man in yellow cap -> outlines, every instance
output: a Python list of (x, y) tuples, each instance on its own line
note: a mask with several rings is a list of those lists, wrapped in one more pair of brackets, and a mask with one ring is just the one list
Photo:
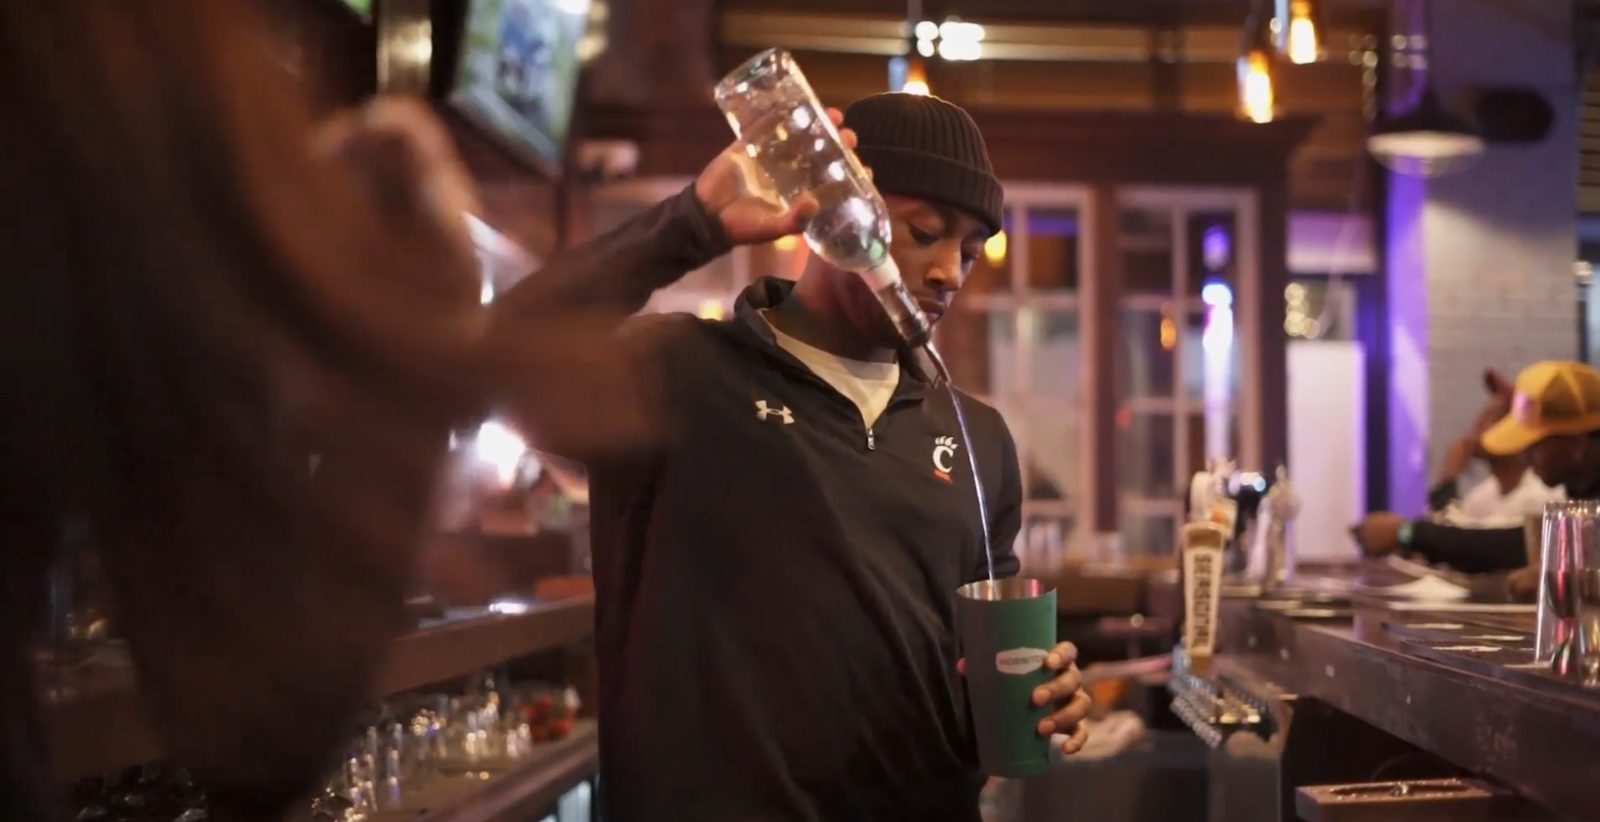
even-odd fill
[[(1488, 455), (1520, 455), (1545, 485), (1563, 487), (1569, 499), (1600, 499), (1600, 373), (1585, 363), (1570, 361), (1542, 361), (1527, 368), (1517, 377), (1510, 413), (1483, 433), (1481, 443)], [(1421, 520), (1407, 520), (1394, 513), (1372, 514), (1352, 531), (1366, 554), (1377, 556), (1398, 551), (1420, 555), (1429, 562), (1447, 564), (1468, 573), (1515, 569), (1525, 565), (1528, 557), (1522, 528), (1462, 528)]]
[[(1448, 447), (1441, 463), (1438, 482), (1429, 490), (1428, 509), (1432, 520), (1445, 524), (1482, 528), (1506, 528), (1522, 524), (1528, 516), (1539, 516), (1547, 503), (1565, 499), (1563, 490), (1545, 485), (1527, 464), (1520, 450), (1509, 454), (1490, 454), (1482, 445), (1482, 435), (1511, 411), (1515, 389), (1513, 382), (1492, 368), (1485, 371), (1483, 377), (1489, 396), (1465, 434)], [(1474, 464), (1482, 462), (1489, 476), (1463, 490), (1461, 480)]]

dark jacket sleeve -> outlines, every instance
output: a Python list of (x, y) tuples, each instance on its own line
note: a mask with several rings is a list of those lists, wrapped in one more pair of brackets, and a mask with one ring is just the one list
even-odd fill
[(725, 253), (730, 247), (717, 222), (705, 212), (690, 187), (644, 211), (613, 230), (558, 255), (493, 302), (491, 321), (493, 368), (500, 376), (502, 400), (540, 448), (584, 461), (636, 452), (660, 437), (666, 374), (673, 362), (664, 350), (678, 324), (627, 320), (645, 306), (653, 293)]
[[(995, 492), (989, 497), (997, 502), (989, 513), (990, 538), (994, 559), (996, 579), (1013, 576), (1020, 572), (1020, 561), (1015, 552), (1015, 545), (1022, 523), (1022, 486), (1019, 461), (1014, 441), (1002, 417), (995, 411), (986, 409), (994, 419), (995, 437), (999, 439), (1001, 454), (999, 475), (992, 479), (984, 476), (983, 481), (995, 483)], [(980, 558), (980, 563), (971, 576), (972, 581), (987, 577), (986, 559)], [(969, 400), (964, 409), (976, 404)]]
[(528, 332), (528, 326), (565, 311), (604, 310), (620, 320), (642, 309), (653, 293), (727, 252), (731, 247), (716, 221), (704, 211), (691, 187), (641, 212), (610, 231), (552, 257), (543, 268), (529, 275), (492, 304), (497, 328), (511, 333)]
[(1461, 528), (1418, 520), (1413, 527), (1411, 548), (1432, 563), (1446, 564), (1458, 570), (1469, 573), (1482, 573), (1520, 568), (1526, 564), (1525, 536), (1522, 528), (1489, 529)]

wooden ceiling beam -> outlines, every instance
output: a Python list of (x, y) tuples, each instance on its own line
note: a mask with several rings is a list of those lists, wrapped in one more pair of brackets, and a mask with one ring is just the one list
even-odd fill
[[(939, 20), (951, 14), (958, 14), (978, 22), (1055, 22), (1144, 23), (1158, 21), (1174, 23), (1240, 24), (1253, 8), (1255, 0), (1047, 0), (984, 0), (980, 3), (957, 0), (923, 0), (923, 15), (929, 19)], [(720, 0), (724, 11), (770, 11), (776, 8), (827, 14), (904, 17), (906, 7), (905, 0)], [(1326, 13), (1336, 25), (1386, 14), (1388, 0), (1334, 0), (1327, 4)]]
[[(1208, 64), (1179, 66), (1175, 75), (1162, 75), (1160, 67), (1146, 63), (1063, 63), (1017, 62), (939, 63), (929, 66), (929, 80), (935, 92), (964, 105), (1049, 108), (1146, 110), (1157, 107), (1162, 82), (1170, 83), (1168, 100), (1181, 110), (1227, 112), (1236, 107), (1236, 81), (1232, 66)], [(1360, 66), (1330, 62), (1307, 66), (1285, 66), (1279, 78), (1279, 100), (1285, 112), (1359, 118), (1363, 102)], [(814, 89), (825, 102), (837, 104), (887, 88), (887, 68), (884, 58), (857, 54), (800, 52), (796, 55)], [(724, 49), (721, 68), (730, 69), (746, 57), (743, 51)]]
[[(1040, 23), (1036, 24), (986, 24), (982, 50), (984, 60), (1077, 61), (1143, 63), (1149, 62), (1232, 63), (1239, 57), (1239, 25), (1187, 25), (1168, 30), (1153, 26)], [(727, 47), (758, 49), (779, 46), (791, 49), (885, 56), (905, 54), (911, 37), (901, 16), (847, 15), (777, 11), (727, 10), (720, 17), (720, 42)], [(1371, 45), (1371, 33), (1354, 27), (1329, 28), (1327, 60), (1345, 61), (1348, 52)]]

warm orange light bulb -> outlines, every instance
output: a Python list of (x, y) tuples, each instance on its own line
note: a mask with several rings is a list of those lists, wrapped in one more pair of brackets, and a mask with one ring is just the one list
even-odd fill
[(1292, 0), (1289, 9), (1289, 18), (1287, 23), (1286, 54), (1294, 64), (1307, 64), (1316, 62), (1320, 54), (1320, 35), (1313, 17), (1310, 0)]
[(1004, 263), (1008, 249), (1008, 239), (1006, 234), (1003, 230), (993, 235), (985, 241), (983, 248), (984, 257), (990, 266), (997, 267)]
[(1237, 65), (1241, 113), (1248, 119), (1257, 123), (1272, 122), (1275, 103), (1270, 56), (1265, 50), (1253, 49), (1240, 57)]

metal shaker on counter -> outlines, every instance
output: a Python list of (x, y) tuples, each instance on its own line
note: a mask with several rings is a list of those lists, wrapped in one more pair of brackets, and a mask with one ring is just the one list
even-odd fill
[(1557, 674), (1583, 680), (1587, 684), (1600, 685), (1600, 501), (1582, 500), (1549, 503), (1544, 507), (1540, 565), (1541, 571), (1534, 656), (1538, 662), (1548, 663)]

